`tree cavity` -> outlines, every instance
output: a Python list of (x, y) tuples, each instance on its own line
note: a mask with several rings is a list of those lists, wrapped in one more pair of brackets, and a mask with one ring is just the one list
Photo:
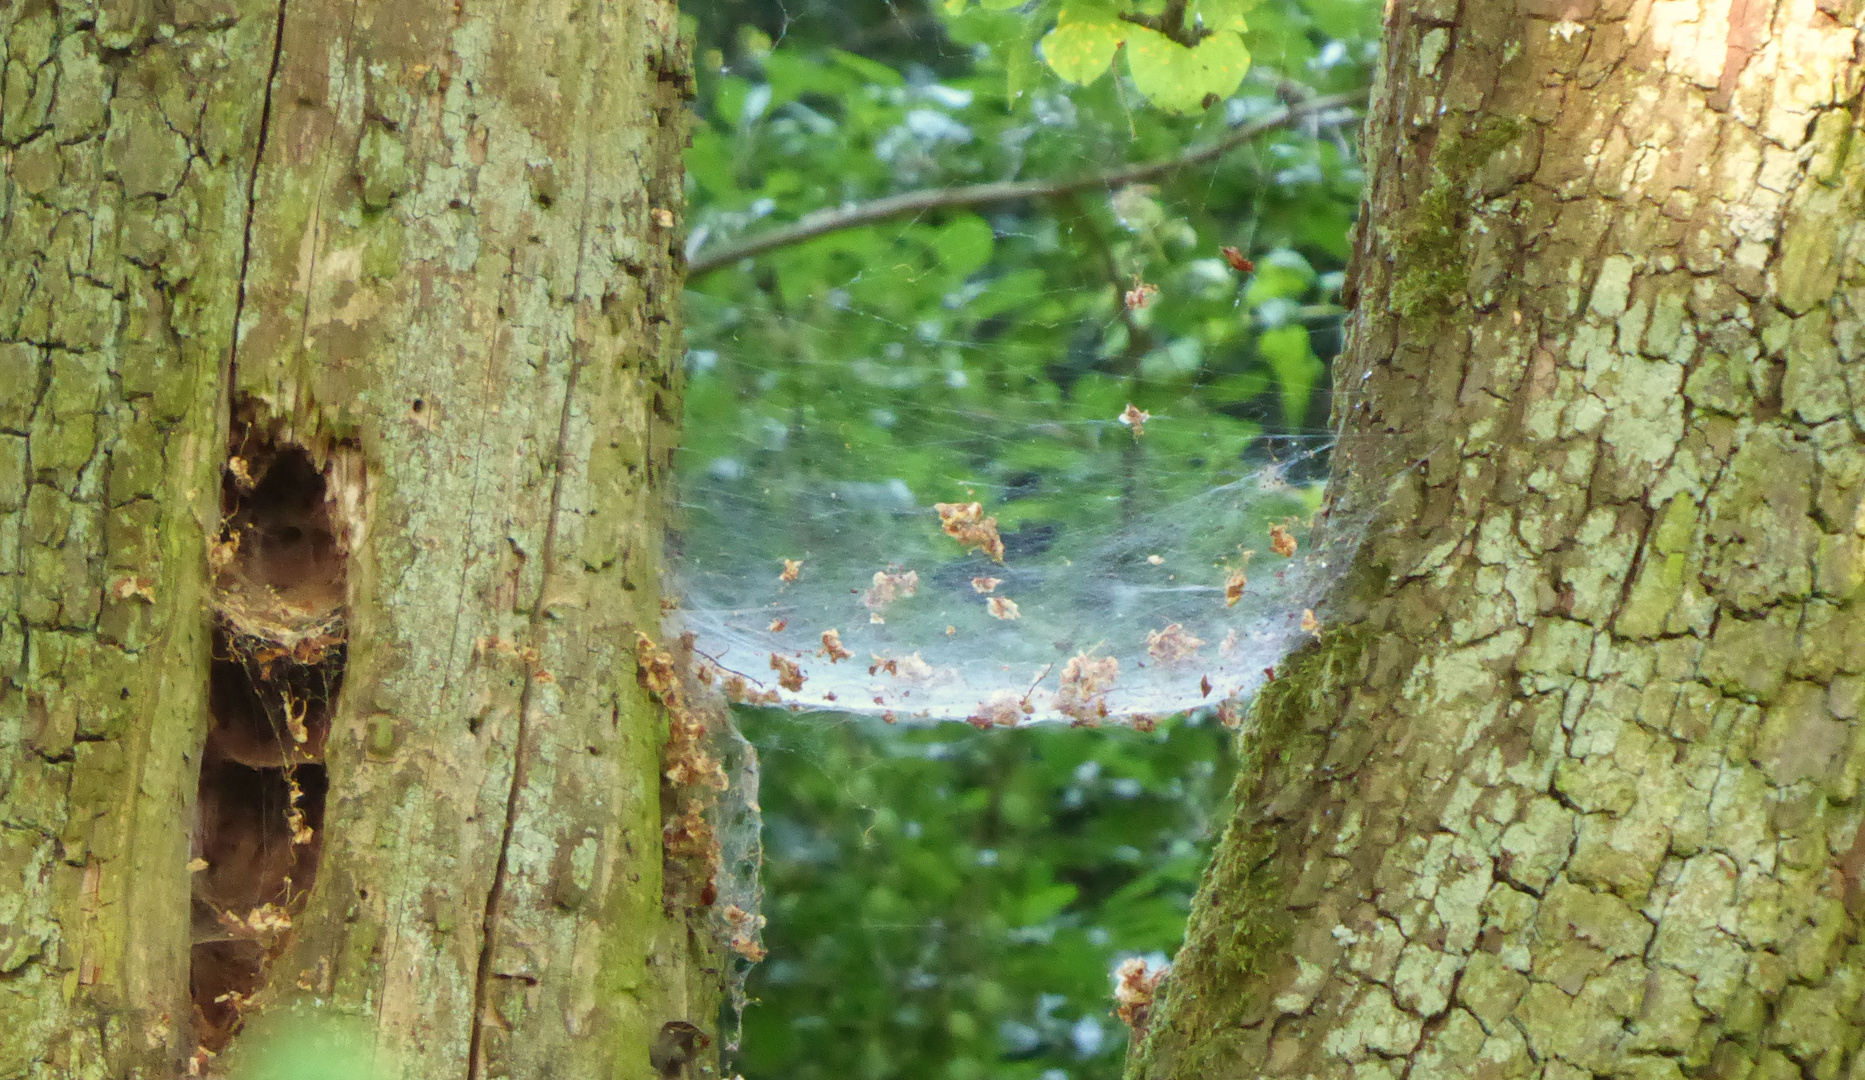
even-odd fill
[(191, 986), (198, 1065), (227, 1046), (241, 1026), (243, 1012), (264, 984), (267, 966), (283, 952), (317, 874), (328, 785), (325, 752), (346, 663), (347, 565), (359, 500), (359, 458), (354, 447), (317, 439), (305, 446), (249, 399), (236, 405), (222, 480), (220, 529), (209, 550), (214, 592), (208, 731), (202, 756), (193, 845)]

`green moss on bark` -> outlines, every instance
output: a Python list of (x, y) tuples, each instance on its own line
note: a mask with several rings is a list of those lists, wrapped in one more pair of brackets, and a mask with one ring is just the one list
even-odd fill
[(1391, 305), (1403, 317), (1439, 320), (1456, 307), (1467, 287), (1470, 261), (1465, 242), (1473, 206), (1480, 196), (1474, 185), (1483, 166), (1497, 153), (1522, 136), (1526, 122), (1513, 117), (1491, 116), (1444, 130), (1428, 160), (1433, 180), (1405, 215), (1391, 227), (1393, 271)]

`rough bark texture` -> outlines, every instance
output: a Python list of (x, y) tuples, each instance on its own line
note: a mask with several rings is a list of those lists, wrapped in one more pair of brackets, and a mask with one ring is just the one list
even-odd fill
[(673, 4), (656, 1), (22, 0), (0, 9), (0, 609), (0, 882), (0, 941), (0, 1076), (176, 1075), (193, 1049), (189, 984), (190, 840), (209, 711), (210, 628), (222, 603), (208, 564), (221, 524), (229, 420), (310, 460), (347, 560), (343, 686), (330, 715), (316, 885), (293, 904), (247, 1025), (288, 1025), (319, 1010), (364, 1018), (380, 1056), (413, 1077), (654, 1075), (649, 1048), (672, 1021), (714, 1027), (705, 946), (663, 910), (660, 880), (660, 714), (636, 685), (632, 630), (658, 625), (659, 496), (677, 417), (677, 226), (685, 80)]
[(27, 2), (0, 7), (0, 169), (0, 613), (0, 1003), (0, 1075), (103, 1076), (139, 1065), (171, 1075), (189, 1040), (189, 813), (206, 719), (208, 647), (206, 542), (217, 528), (225, 408), (219, 378), (233, 326), (238, 268), (258, 119), (249, 106), (262, 98), (275, 17), (237, 18), (217, 4), (182, 4), (162, 36), (137, 6)]
[(1367, 132), (1373, 180), (1359, 237), (1351, 343), (1336, 372), (1341, 440), (1330, 519), (1371, 523), (1319, 641), (1290, 660), (1256, 705), (1235, 819), (1196, 903), (1188, 940), (1130, 1063), (1139, 1077), (1434, 1076), (1842, 1077), (1865, 1070), (1865, 943), (1861, 943), (1865, 661), (1865, 437), (1865, 138), (1860, 123), (1865, 7), (1855, 0), (1510, 0), (1485, 4), (1404, 0), (1388, 6), (1387, 53)]

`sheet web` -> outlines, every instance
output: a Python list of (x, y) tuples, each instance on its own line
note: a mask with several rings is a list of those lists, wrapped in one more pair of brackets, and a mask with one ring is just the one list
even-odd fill
[[(1012, 417), (984, 408), (931, 405), (912, 387), (895, 390), (894, 412), (918, 411), (921, 420), (878, 457), (844, 453), (824, 460), (786, 452), (786, 436), (754, 414), (739, 418), (738, 455), (689, 450), (681, 464), (676, 617), (731, 698), (911, 721), (967, 719), (982, 727), (1042, 720), (1150, 722), (1164, 715), (1210, 706), (1230, 723), (1281, 657), (1321, 627), (1317, 607), (1330, 569), (1351, 552), (1352, 529), (1316, 529), (1327, 443), (1321, 434), (1249, 438), (1254, 426), (1206, 412), (1182, 419), (1166, 411), (1131, 424), (1109, 409), (1102, 418)], [(700, 390), (726, 366), (758, 367), (745, 358), (707, 357), (691, 375)], [(1017, 466), (1025, 451), (1060, 448), (1049, 474)], [(910, 480), (899, 467), (914, 459), (935, 463)], [(1220, 446), (1239, 447), (1228, 460), (1210, 460)]]
[[(688, 291), (687, 427), (677, 472), (676, 617), (733, 698), (905, 720), (969, 719), (982, 726), (1051, 719), (1139, 721), (1222, 702), (1231, 720), (1280, 657), (1318, 628), (1321, 587), (1353, 538), (1336, 522), (1323, 546), (1314, 530), (1329, 437), (1312, 423), (1342, 275), (1312, 264), (1343, 227), (1353, 157), (1340, 132), (1346, 111), (1309, 115), (1286, 132), (1144, 183), (1080, 191), (1057, 200), (950, 207), (922, 217), (834, 233), (698, 277)], [(1013, 176), (1068, 175), (1100, 160), (1168, 160), (1284, 107), (1271, 66), (1221, 109), (1170, 129), (1133, 108), (1117, 79), (1067, 93), (1046, 83), (1008, 112), (978, 105), (973, 92), (908, 64), (903, 85), (868, 88), (863, 108), (788, 101), (771, 88), (804, 78), (778, 50), (761, 53), (769, 81), (720, 98), (737, 142), (695, 142), (697, 191), (722, 194), (692, 215), (689, 255), (769, 230), (781, 177), (834, 193), (838, 180), (789, 173), (812, 152), (846, 152), (837, 139), (872, 140), (845, 191), (872, 191), (877, 167), (895, 192)], [(1347, 58), (1344, 45), (1308, 64), (1318, 74)]]

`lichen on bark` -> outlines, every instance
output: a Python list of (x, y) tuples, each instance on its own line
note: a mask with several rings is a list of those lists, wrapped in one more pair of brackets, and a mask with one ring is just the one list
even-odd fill
[[(1364, 140), (1374, 173), (1356, 242), (1349, 346), (1335, 368), (1340, 435), (1329, 512), (1364, 516), (1371, 533), (1324, 615), (1332, 631), (1361, 644), (1326, 694), (1263, 698), (1251, 720), (1280, 781), (1250, 781), (1196, 903), (1186, 945), (1129, 1062), (1132, 1076), (1842, 1076), (1859, 1069), (1865, 961), (1858, 925), (1865, 846), (1857, 788), (1865, 763), (1859, 713), (1865, 677), (1865, 519), (1865, 156), (1858, 153), (1865, 11), (1857, 5), (1660, 3), (1451, 5), (1419, 0), (1389, 8), (1386, 57)], [(1290, 673), (1345, 646), (1322, 641)], [(1266, 951), (1255, 927), (1281, 927)]]
[(322, 869), (250, 1018), (286, 1023), (309, 1008), (362, 1017), (382, 1057), (412, 1071), (474, 1076), (643, 1072), (667, 1022), (713, 1023), (709, 946), (659, 902), (659, 713), (634, 684), (632, 630), (657, 625), (660, 499), (679, 410), (677, 221), (686, 73), (672, 5), (653, 1), (528, 5), (216, 0), (124, 5), (32, 0), (0, 9), (0, 597), (0, 874), (29, 883), (0, 905), (0, 1076), (177, 1075), (192, 1050), (187, 985), (190, 802), (208, 723), (209, 545), (220, 532), (219, 481), (233, 402), (248, 402), (328, 472), (336, 445), (355, 449), (346, 676), (332, 721)]

